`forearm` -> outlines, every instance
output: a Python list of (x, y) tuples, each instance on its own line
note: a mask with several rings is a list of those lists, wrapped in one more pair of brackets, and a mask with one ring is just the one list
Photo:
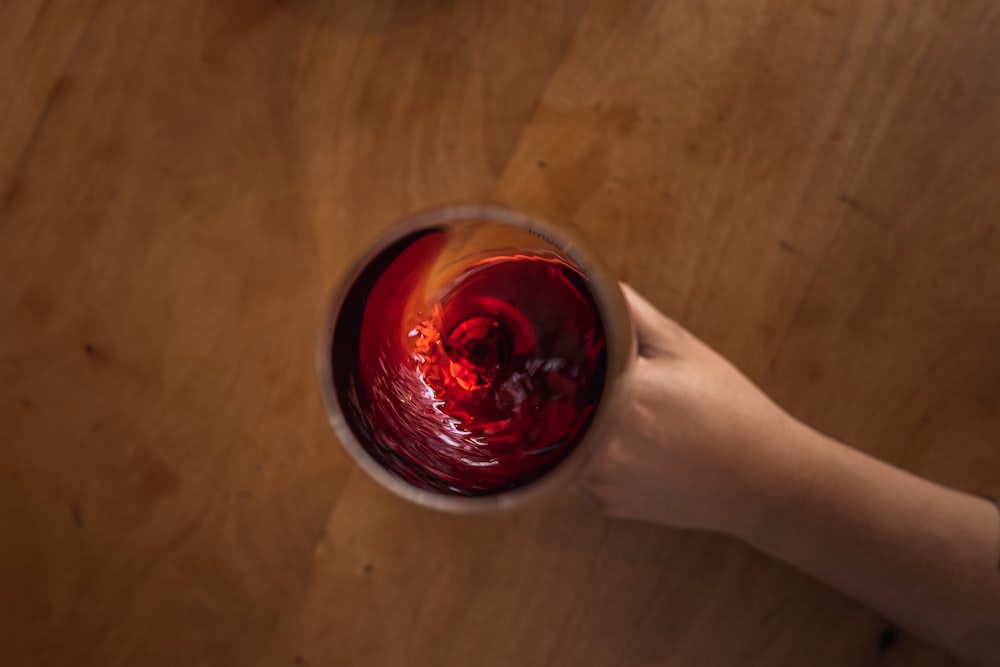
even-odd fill
[(796, 500), (783, 507), (766, 509), (768, 519), (741, 536), (762, 550), (809, 573), (878, 610), (902, 626), (946, 648), (959, 657), (980, 664), (1000, 665), (1000, 570), (997, 565), (1000, 536), (997, 508), (989, 501), (939, 486), (890, 466), (829, 439), (803, 426), (797, 435), (795, 445), (802, 455), (795, 472), (774, 471), (774, 483), (796, 485), (786, 496)]

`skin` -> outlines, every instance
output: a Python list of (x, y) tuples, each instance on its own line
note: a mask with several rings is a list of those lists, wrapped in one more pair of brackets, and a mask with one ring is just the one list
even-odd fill
[(932, 483), (877, 460), (817, 432), (787, 414), (732, 365), (626, 286), (622, 285), (639, 335), (639, 359), (631, 381), (633, 399), (616, 435), (594, 459), (579, 489), (607, 514), (616, 517), (729, 534), (808, 573), (850, 595), (964, 661), (978, 665), (1000, 665), (1000, 514), (993, 502)]

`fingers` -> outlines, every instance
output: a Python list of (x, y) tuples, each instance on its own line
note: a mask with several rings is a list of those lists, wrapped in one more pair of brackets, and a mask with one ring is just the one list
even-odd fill
[(603, 509), (603, 504), (596, 490), (600, 487), (601, 479), (605, 476), (604, 471), (607, 466), (608, 451), (616, 442), (616, 438), (612, 438), (596, 445), (593, 450), (585, 467), (572, 486), (572, 490), (596, 509)]
[(615, 473), (620, 456), (621, 441), (619, 437), (611, 437), (595, 449), (587, 466), (572, 488), (573, 492), (593, 508), (605, 514), (610, 514), (613, 508), (609, 500), (609, 494), (613, 496)]
[(644, 357), (652, 357), (664, 355), (676, 355), (677, 347), (684, 330), (675, 322), (660, 311), (626, 283), (619, 283), (623, 292), (633, 321), (636, 328), (639, 354)]

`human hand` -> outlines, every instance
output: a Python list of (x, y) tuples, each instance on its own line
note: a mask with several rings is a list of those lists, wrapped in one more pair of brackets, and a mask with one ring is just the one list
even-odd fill
[(729, 533), (864, 602), (888, 618), (973, 664), (996, 665), (1000, 646), (1000, 577), (996, 577), (997, 509), (987, 500), (924, 480), (820, 434), (785, 413), (727, 361), (661, 313), (627, 286), (623, 287), (638, 334), (639, 356), (630, 379), (631, 398), (614, 435), (594, 456), (579, 489), (611, 516)]
[(614, 435), (603, 449), (595, 454), (579, 489), (603, 511), (614, 517), (646, 520), (668, 525), (722, 531), (742, 537), (758, 529), (757, 525), (774, 510), (794, 501), (794, 492), (808, 479), (809, 471), (798, 466), (794, 443), (808, 442), (809, 429), (789, 416), (725, 359), (659, 311), (627, 285), (622, 285), (637, 331), (639, 356), (631, 378), (631, 399)]

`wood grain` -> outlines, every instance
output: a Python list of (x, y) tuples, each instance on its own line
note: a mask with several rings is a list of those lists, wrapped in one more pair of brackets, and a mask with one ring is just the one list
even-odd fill
[(733, 360), (794, 414), (868, 452), (936, 480), (975, 492), (1000, 492), (1000, 71), (1000, 12), (992, 2), (728, 2), (424, 0), (181, 0), (174, 2), (26, 0), (0, 4), (0, 552), (0, 665), (591, 665), (952, 664), (949, 658), (825, 587), (728, 539), (602, 519), (569, 495), (514, 513), (485, 518), (444, 516), (404, 504), (370, 482), (340, 450), (320, 406), (311, 357), (327, 293), (347, 263), (392, 221), (417, 209), (451, 201), (500, 200), (574, 229), (612, 270)]

